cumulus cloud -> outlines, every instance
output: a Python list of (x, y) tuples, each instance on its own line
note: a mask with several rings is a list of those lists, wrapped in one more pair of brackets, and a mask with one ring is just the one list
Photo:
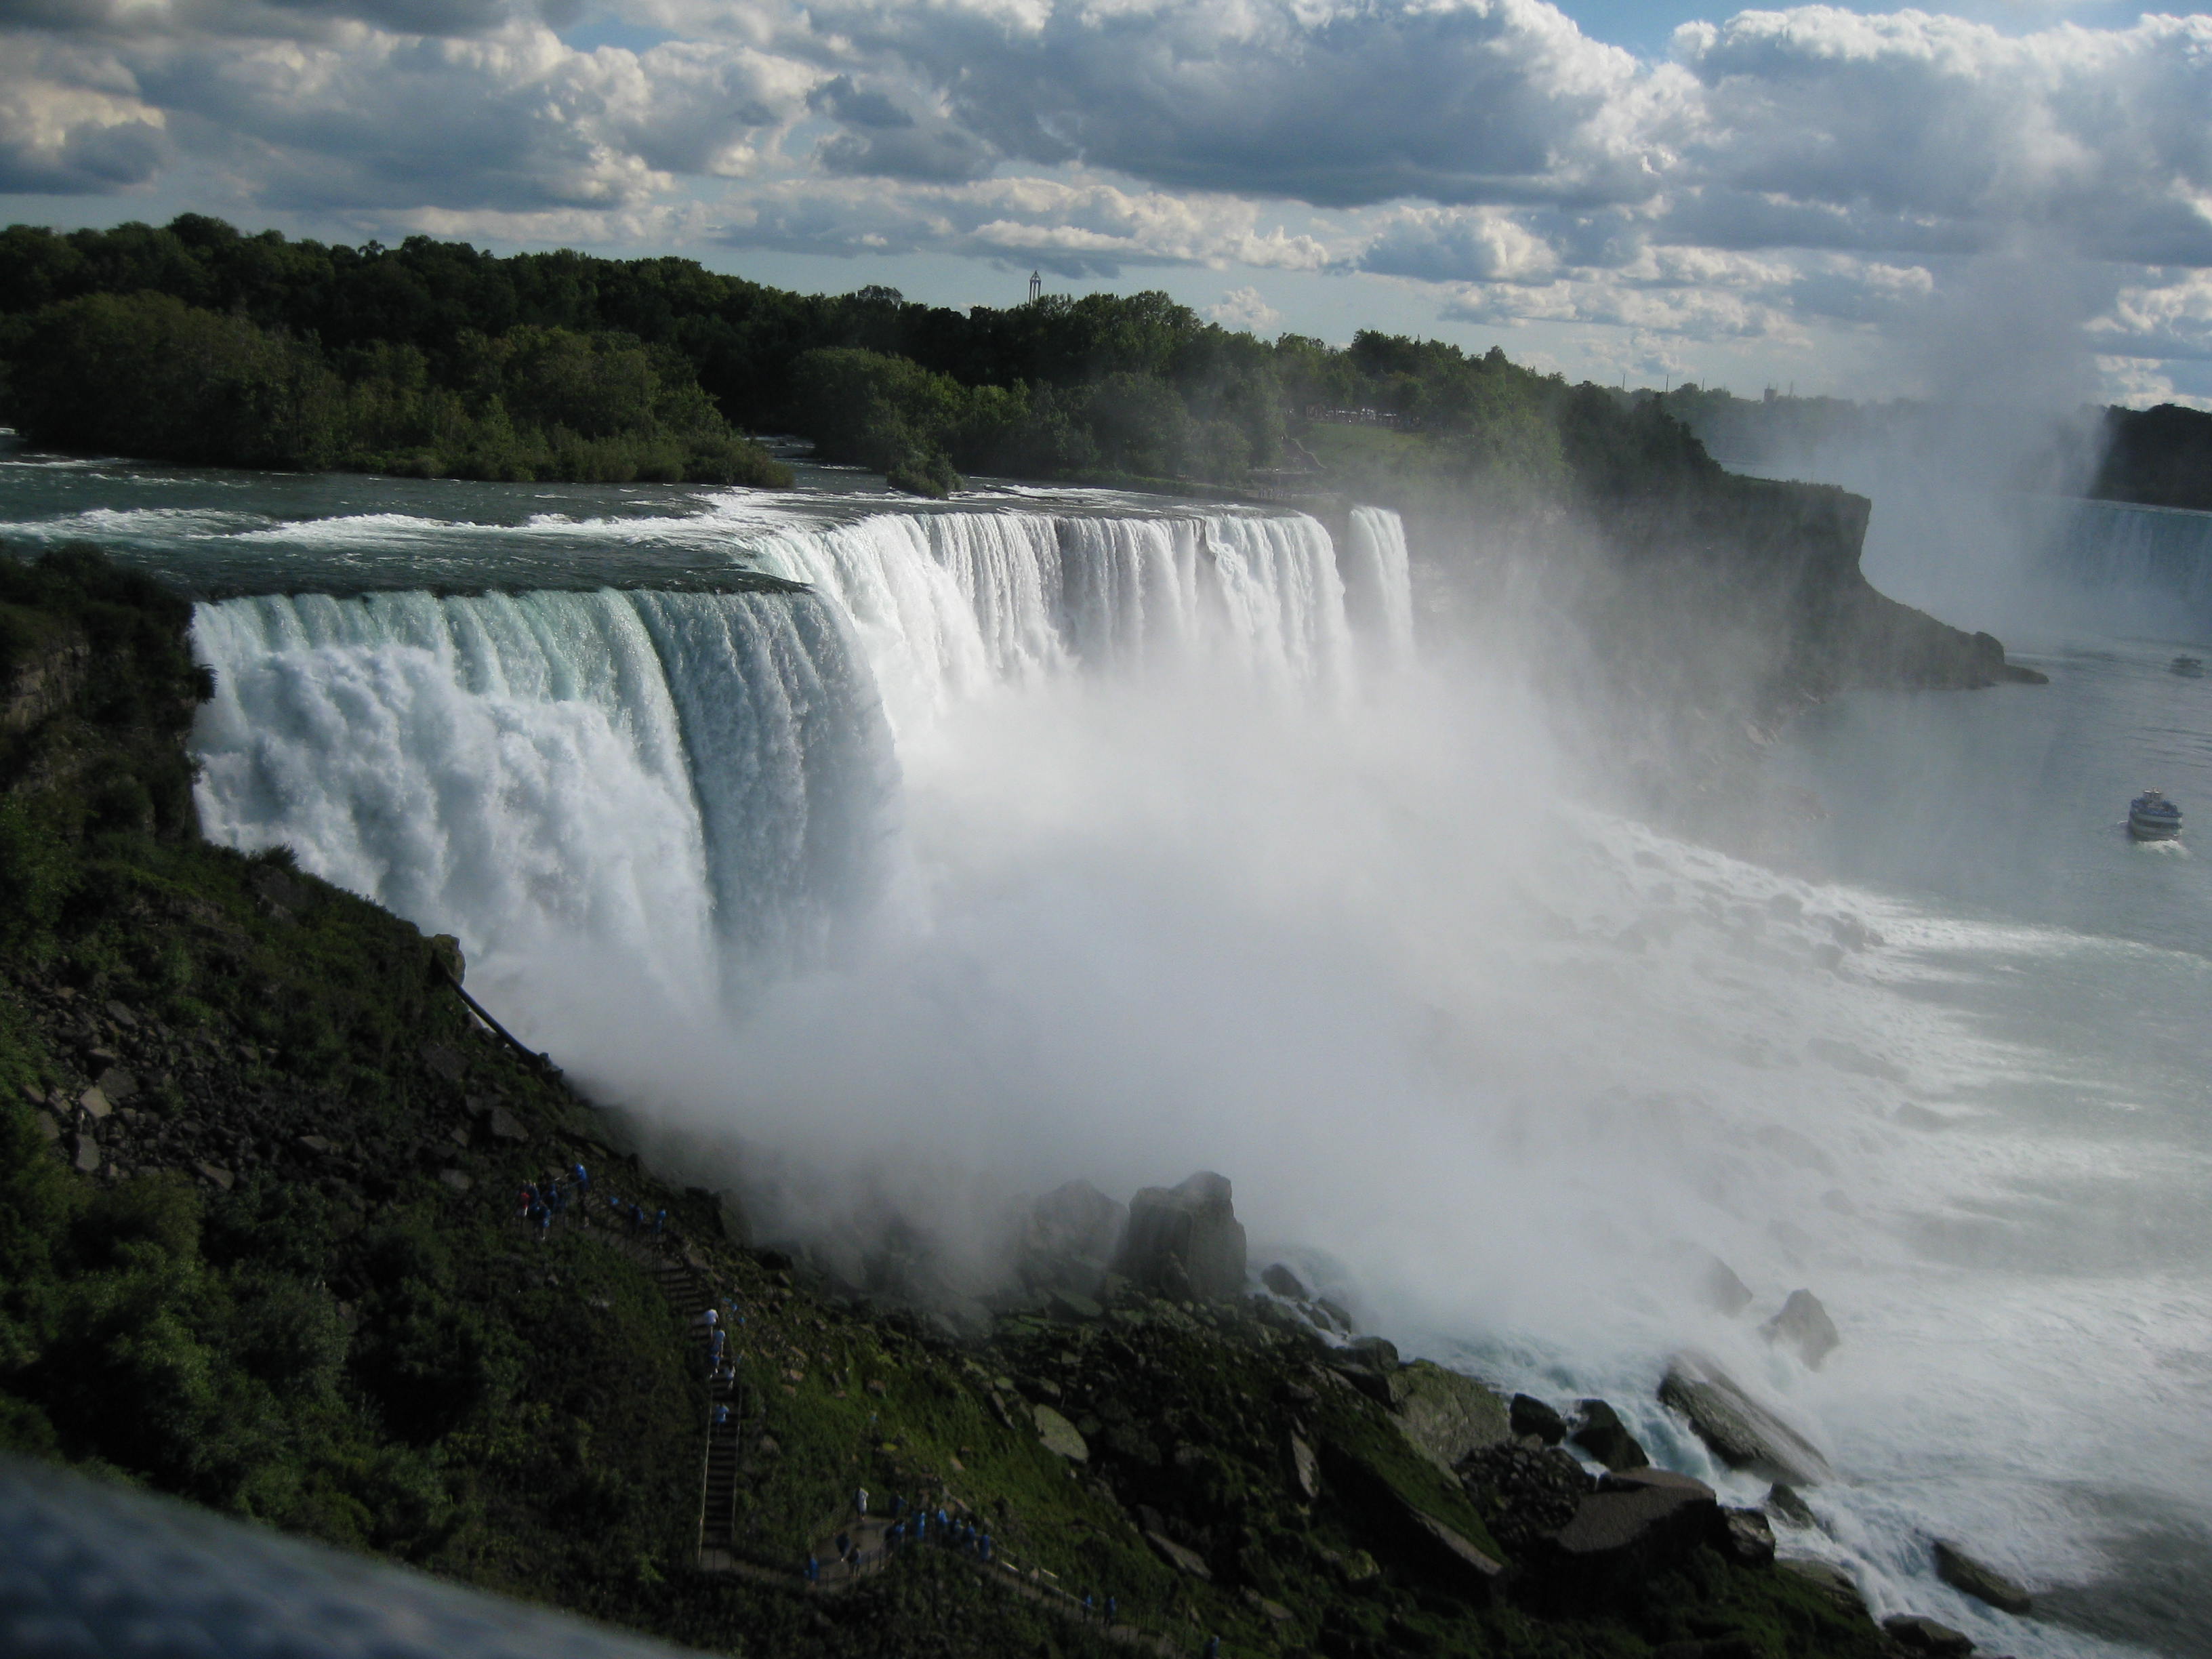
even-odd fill
[(1593, 40), (1543, 0), (605, 0), (647, 46), (579, 47), (561, 38), (586, 0), (13, 0), (0, 23), (0, 190), (89, 197), (140, 188), (182, 161), (221, 174), (258, 203), (382, 226), (500, 225), (605, 243), (676, 238), (844, 256), (931, 252), (1096, 276), (1144, 267), (1296, 270), (1425, 284), (1452, 316), (1498, 325), (1546, 320), (1681, 339), (1801, 341), (1808, 331), (1896, 331), (1975, 270), (2021, 250), (2104, 270), (2066, 292), (2110, 358), (2161, 362), (2209, 351), (2203, 276), (2212, 258), (2212, 18), (2154, 16), (2103, 29), (2019, 15), (2007, 30), (1962, 17), (1808, 6), (1685, 26), (1657, 62)]
[(1333, 254), (1317, 238), (1262, 225), (1255, 205), (1234, 198), (1127, 191), (1103, 183), (1017, 177), (952, 185), (916, 185), (890, 192), (860, 179), (781, 181), (750, 193), (722, 236), (730, 245), (842, 255), (937, 250), (1041, 266), (1066, 276), (1112, 275), (1130, 265), (1245, 266), (1315, 271), (1329, 266)]
[(165, 112), (141, 97), (138, 82), (124, 64), (106, 52), (33, 39), (0, 70), (0, 191), (33, 194), (105, 194), (144, 182), (155, 173), (170, 151)]
[(1281, 320), (1281, 313), (1267, 302), (1255, 288), (1248, 285), (1225, 292), (1219, 301), (1209, 309), (1211, 317), (1225, 326), (1247, 330), (1263, 335), (1272, 331)]
[(941, 88), (966, 127), (1007, 155), (1046, 166), (1077, 162), (1162, 185), (1346, 206), (1411, 196), (1439, 202), (1637, 199), (1653, 187), (1645, 153), (1678, 76), (1641, 72), (1631, 55), (1584, 37), (1559, 11), (1534, 0), (1433, 0), (1376, 5), (1362, 0), (1147, 0), (941, 1), (922, 8), (896, 0), (822, 0), (805, 15), (860, 52), (900, 61)]

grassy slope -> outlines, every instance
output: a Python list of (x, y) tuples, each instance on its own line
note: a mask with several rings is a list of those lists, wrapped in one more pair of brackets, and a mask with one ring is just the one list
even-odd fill
[[(712, 1200), (672, 1188), (601, 1145), (589, 1109), (471, 1024), (416, 928), (289, 866), (205, 846), (178, 815), (182, 725), (198, 691), (174, 600), (88, 557), (0, 568), (0, 616), (12, 618), (0, 720), (0, 1442), (316, 1536), (710, 1648), (781, 1655), (1103, 1653), (1097, 1633), (945, 1556), (911, 1558), (845, 1594), (803, 1595), (787, 1570), (842, 1522), (852, 1489), (949, 1497), (981, 1518), (1010, 1558), (1066, 1590), (1117, 1594), (1127, 1618), (1191, 1650), (1218, 1632), (1228, 1652), (1642, 1654), (1663, 1639), (1741, 1633), (1769, 1656), (1873, 1653), (1875, 1633), (1785, 1575), (1732, 1567), (1710, 1551), (1584, 1619), (1540, 1620), (1510, 1602), (1474, 1607), (1405, 1559), (1367, 1501), (1334, 1488), (1303, 1503), (1287, 1451), (1293, 1430), (1340, 1449), (1416, 1506), (1489, 1544), (1471, 1498), (1413, 1452), (1383, 1409), (1331, 1378), (1308, 1339), (1245, 1310), (1124, 1299), (1097, 1321), (1006, 1320), (993, 1343), (956, 1346), (910, 1318), (841, 1304), (719, 1236)], [(753, 1416), (737, 1544), (762, 1577), (694, 1572), (705, 1398), (695, 1340), (652, 1279), (653, 1245), (568, 1219), (542, 1240), (515, 1219), (511, 1194), (526, 1177), (581, 1159), (610, 1190), (670, 1211), (681, 1249), (718, 1294), (738, 1304)], [(1042, 1447), (1025, 1401), (1054, 1400), (1091, 1438), (1088, 1468)], [(1145, 1542), (1139, 1524), (1160, 1529), (1211, 1565), (1212, 1583), (1177, 1574)], [(95, 1123), (75, 1105), (96, 1084), (125, 1104)], [(73, 652), (98, 672), (53, 681)]]

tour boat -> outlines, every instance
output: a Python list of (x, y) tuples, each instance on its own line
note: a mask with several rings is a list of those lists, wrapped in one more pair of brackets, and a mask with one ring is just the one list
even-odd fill
[(2163, 841), (2179, 838), (2183, 825), (2180, 808), (2155, 790), (2147, 790), (2129, 803), (2128, 833), (2136, 841)]
[(2202, 678), (2205, 672), (2203, 659), (2193, 656), (2181, 655), (2174, 658), (2170, 664), (2170, 672), (2176, 675), (2187, 678)]

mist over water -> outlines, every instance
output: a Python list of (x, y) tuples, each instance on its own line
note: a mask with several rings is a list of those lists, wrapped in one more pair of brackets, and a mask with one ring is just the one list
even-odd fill
[[(221, 689), (199, 733), (209, 830), (244, 847), (290, 842), (307, 866), (465, 942), (471, 988), (593, 1091), (716, 1152), (704, 1173), (743, 1186), (759, 1231), (812, 1238), (858, 1275), (891, 1215), (938, 1243), (937, 1269), (957, 1288), (982, 1288), (1019, 1195), (1082, 1177), (1115, 1194), (1209, 1166), (1231, 1175), (1261, 1266), (1276, 1247), (1401, 1343), (1553, 1397), (1606, 1395), (1662, 1461), (1753, 1499), (1650, 1401), (1668, 1354), (1701, 1347), (1808, 1431), (1844, 1477), (1811, 1496), (1832, 1531), (1784, 1540), (1851, 1566), (1881, 1611), (1930, 1612), (2015, 1655), (2117, 1652), (2089, 1631), (2201, 1653), (2212, 1480), (2212, 1251), (2194, 1201), (2207, 1173), (2203, 947), (2154, 925), (2203, 888), (2203, 860), (2136, 856), (2106, 820), (2048, 833), (2122, 894), (2135, 876), (2173, 890), (2122, 928), (2020, 900), (2048, 880), (1957, 892), (1967, 854), (1911, 866), (1941, 794), (1968, 762), (2015, 817), (2043, 800), (2006, 757), (2066, 776), (2138, 717), (2148, 676), (2055, 672), (2051, 689), (1838, 704), (1792, 736), (1777, 772), (1831, 803), (1792, 874), (1749, 866), (1614, 816), (1502, 624), (1474, 647), (1424, 625), (1395, 519), (1356, 512), (1338, 545), (1310, 519), (1010, 495), (933, 514), (870, 502), (698, 500), (668, 529), (599, 505), (531, 533), (599, 582), (580, 591), (367, 593), (426, 556), (493, 587), (499, 562), (417, 509), (288, 521), (289, 592), (204, 604), (198, 634)], [(606, 550), (626, 536), (811, 584), (811, 596), (623, 590)], [(2042, 1589), (2066, 1622), (2020, 1622), (1978, 1608), (1929, 1576), (1927, 1537), (1951, 1535)], [(1814, 1373), (1755, 1330), (1801, 1285), (1831, 1308), (1845, 1346)], [(134, 520), (157, 568), (242, 558), (230, 532), (159, 532)], [(1758, 1297), (1740, 1322), (1705, 1310), (1692, 1288), (1708, 1251), (1727, 1259)]]

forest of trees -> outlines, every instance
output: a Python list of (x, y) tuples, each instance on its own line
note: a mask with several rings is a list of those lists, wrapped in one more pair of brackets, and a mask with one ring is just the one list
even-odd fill
[[(878, 469), (901, 487), (940, 495), (965, 471), (1037, 477), (1197, 481), (1233, 486), (1286, 478), (1419, 500), (1477, 489), (1534, 500), (1573, 494), (1600, 501), (1697, 488), (1718, 472), (1689, 430), (1661, 409), (1444, 343), (1362, 331), (1344, 349), (1291, 334), (1272, 342), (1206, 322), (1165, 295), (1050, 296), (1007, 309), (927, 307), (878, 286), (834, 297), (781, 291), (673, 258), (611, 260), (566, 251), (505, 257), (418, 236), (397, 247), (325, 246), (187, 215), (166, 226), (62, 233), (20, 224), (0, 234), (0, 414), (38, 444), (190, 462), (520, 478), (777, 480), (777, 465), (738, 431), (790, 431), (812, 440), (823, 458)], [(1355, 422), (1313, 412), (1363, 410), (1385, 418)]]

